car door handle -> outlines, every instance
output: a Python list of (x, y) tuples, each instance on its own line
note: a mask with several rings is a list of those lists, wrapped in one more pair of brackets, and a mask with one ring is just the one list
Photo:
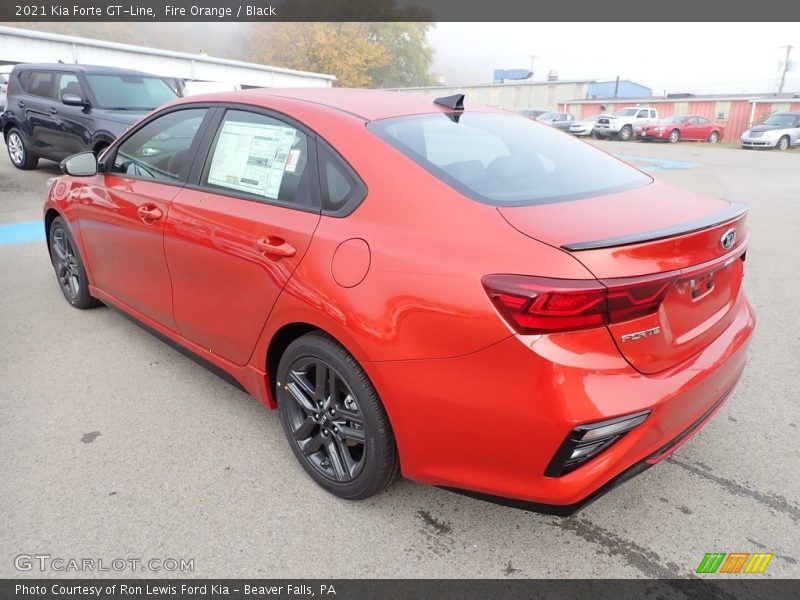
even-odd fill
[(18, 101), (18, 104), (17, 104), (19, 108), (23, 108), (25, 107), (25, 103), (22, 101)]
[(54, 107), (50, 107), (49, 109), (49, 113), (52, 114), (57, 114), (58, 112), (58, 110)]
[(137, 209), (137, 213), (140, 219), (147, 224), (149, 224), (163, 217), (163, 212), (159, 208), (152, 204), (146, 204), (141, 206)]
[(275, 236), (258, 239), (255, 243), (255, 247), (261, 254), (279, 257), (293, 257), (296, 253), (296, 249), (282, 238)]

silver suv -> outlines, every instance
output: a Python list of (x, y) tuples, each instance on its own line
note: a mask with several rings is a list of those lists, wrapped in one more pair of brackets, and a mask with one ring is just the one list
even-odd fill
[(800, 111), (777, 113), (771, 116), (763, 123), (745, 131), (741, 137), (741, 145), (745, 148), (775, 148), (779, 150), (785, 150), (791, 146), (800, 145)]

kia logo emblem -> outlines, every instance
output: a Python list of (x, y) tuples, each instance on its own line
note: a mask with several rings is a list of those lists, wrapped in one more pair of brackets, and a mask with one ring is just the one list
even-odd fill
[(721, 247), (726, 250), (731, 248), (734, 244), (736, 239), (736, 230), (732, 228), (724, 233), (720, 240)]

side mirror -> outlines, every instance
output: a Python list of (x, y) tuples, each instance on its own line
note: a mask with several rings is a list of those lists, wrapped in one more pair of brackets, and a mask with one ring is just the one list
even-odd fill
[(98, 165), (96, 157), (93, 152), (89, 151), (72, 155), (61, 162), (60, 167), (62, 173), (73, 176), (80, 177), (85, 177), (94, 176), (98, 171)]
[(79, 95), (70, 93), (66, 93), (61, 95), (61, 100), (63, 104), (73, 106), (85, 106), (89, 103)]

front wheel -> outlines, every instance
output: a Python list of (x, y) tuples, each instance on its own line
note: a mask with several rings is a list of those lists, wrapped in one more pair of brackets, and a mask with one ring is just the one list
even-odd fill
[(789, 147), (789, 143), (790, 141), (788, 136), (782, 136), (778, 141), (776, 145), (776, 149), (780, 151), (784, 151), (785, 150)]
[(708, 143), (714, 144), (718, 142), (720, 138), (719, 134), (717, 131), (713, 131), (710, 135), (708, 139)]
[(668, 139), (669, 143), (675, 143), (679, 141), (680, 139), (680, 132), (676, 129), (670, 132)]
[(353, 500), (367, 498), (385, 489), (396, 479), (399, 471), (399, 462), (395, 440), (387, 415), (375, 390), (365, 372), (354, 358), (336, 341), (321, 333), (310, 333), (299, 338), (290, 344), (281, 358), (277, 372), (276, 395), (282, 427), (292, 450), (304, 469), (317, 484), (338, 497)]
[(624, 126), (618, 134), (618, 138), (622, 141), (626, 141), (630, 140), (633, 134), (631, 126)]
[(87, 276), (82, 260), (78, 252), (76, 244), (64, 221), (61, 217), (56, 217), (50, 226), (49, 240), (50, 256), (61, 291), (68, 302), (73, 306), (80, 309), (92, 308), (100, 303), (89, 293)]

